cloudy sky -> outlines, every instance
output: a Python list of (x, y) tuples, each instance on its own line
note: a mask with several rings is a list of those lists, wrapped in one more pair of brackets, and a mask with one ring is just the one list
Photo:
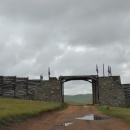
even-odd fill
[[(0, 0), (0, 75), (9, 76), (9, 75), (21, 77), (39, 78), (39, 75), (43, 75), (44, 79), (48, 79), (48, 67), (50, 67), (51, 72), (51, 76), (59, 77), (61, 75), (92, 75), (96, 74), (95, 67), (98, 63), (99, 71), (99, 75), (102, 76), (102, 64), (105, 63), (105, 75), (107, 75), (107, 67), (109, 64), (112, 68), (112, 75), (120, 75), (122, 83), (130, 83), (130, 0)], [(91, 84), (87, 83), (83, 81), (74, 81), (65, 83), (65, 94), (91, 93)]]

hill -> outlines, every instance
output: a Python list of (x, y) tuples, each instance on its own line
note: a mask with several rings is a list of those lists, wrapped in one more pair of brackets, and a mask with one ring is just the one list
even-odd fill
[(67, 101), (80, 102), (87, 102), (85, 101), (89, 102), (87, 101), (92, 102), (92, 94), (80, 94), (78, 95), (64, 95), (64, 100)]

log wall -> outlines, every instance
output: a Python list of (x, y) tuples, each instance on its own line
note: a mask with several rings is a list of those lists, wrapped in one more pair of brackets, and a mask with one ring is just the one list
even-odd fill
[(50, 77), (50, 79), (48, 80), (30, 80), (29, 78), (25, 78), (13, 76), (0, 76), (0, 96), (8, 97), (12, 97), (21, 99), (32, 100), (40, 100), (50, 102), (60, 102), (61, 100), (59, 80), (55, 77)]
[(27, 98), (28, 90), (27, 92), (28, 84), (28, 78), (16, 78), (16, 83), (15, 96), (17, 98), (27, 99)]
[[(29, 78), (25, 78), (13, 76), (0, 76), (0, 96), (8, 97), (12, 97), (21, 99), (32, 100), (40, 100), (50, 102), (62, 102), (62, 96), (61, 91), (60, 84), (59, 80), (55, 77), (50, 77), (50, 79), (48, 80), (41, 80), (43, 79), (35, 80), (30, 80)], [(130, 84), (121, 84), (121, 81), (119, 76), (112, 76), (110, 77), (99, 77), (99, 101), (101, 104), (113, 106), (124, 107), (130, 107)]]
[(34, 99), (35, 95), (36, 92), (38, 87), (40, 84), (40, 80), (29, 80), (28, 78), (24, 78), (13, 76), (0, 76), (0, 96), (8, 97), (12, 97), (24, 99)]
[(126, 106), (129, 107), (130, 107), (130, 84), (122, 84), (122, 85), (124, 89), (125, 94)]

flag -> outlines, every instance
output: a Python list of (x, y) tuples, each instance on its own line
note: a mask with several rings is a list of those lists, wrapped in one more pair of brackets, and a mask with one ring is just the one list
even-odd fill
[(109, 72), (111, 75), (111, 67), (109, 67)]
[(96, 63), (96, 69), (98, 75), (98, 67)]
[(108, 77), (110, 73), (110, 66), (108, 66)]
[(48, 75), (50, 78), (50, 67), (48, 67)]
[(103, 66), (103, 78), (105, 76), (104, 69), (104, 63)]
[(109, 70), (111, 77), (112, 75), (111, 68), (110, 66)]

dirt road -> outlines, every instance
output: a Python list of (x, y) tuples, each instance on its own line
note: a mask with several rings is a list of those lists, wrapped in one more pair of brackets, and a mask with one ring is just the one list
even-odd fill
[[(76, 119), (74, 118), (82, 117), (86, 115), (91, 114), (99, 115), (102, 116), (100, 117), (105, 116), (100, 112), (93, 106), (69, 106), (67, 109), (60, 111), (51, 112), (44, 114), (39, 117), (38, 117), (31, 119), (30, 119), (26, 122), (12, 126), (11, 129), (12, 130), (130, 130), (130, 124), (129, 124), (125, 122), (120, 119), (114, 118), (112, 117), (104, 119), (98, 118), (96, 118), (100, 120), (93, 120), (93, 118), (89, 120), (84, 120)], [(71, 124), (68, 124), (69, 123)]]

